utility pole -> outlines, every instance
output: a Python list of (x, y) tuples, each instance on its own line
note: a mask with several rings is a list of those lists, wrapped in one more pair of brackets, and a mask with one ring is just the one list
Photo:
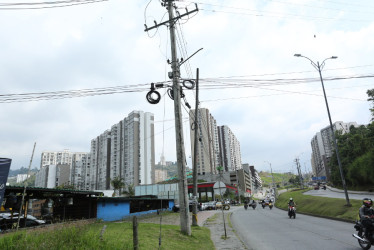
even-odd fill
[(300, 183), (300, 185), (302, 189), (304, 188), (303, 184), (303, 180), (300, 167), (299, 159), (297, 157), (295, 160), (298, 172)]
[(179, 82), (180, 73), (179, 64), (177, 57), (176, 45), (175, 32), (175, 25), (173, 9), (173, 1), (168, 1), (169, 23), (172, 60), (171, 65), (172, 69), (173, 83), (174, 109), (175, 115), (176, 148), (177, 154), (179, 185), (178, 183), (179, 193), (180, 219), (181, 232), (187, 235), (191, 235), (191, 231), (189, 213), (188, 188), (186, 174), (186, 165), (184, 143), (182, 118), (180, 96), (180, 90), (181, 88)]
[(198, 187), (197, 182), (197, 162), (198, 142), (198, 135), (199, 137), (198, 128), (199, 124), (198, 123), (198, 117), (199, 101), (198, 97), (199, 91), (198, 92), (199, 76), (199, 70), (197, 67), (196, 76), (196, 93), (195, 114), (194, 125), (195, 123), (194, 130), (194, 139), (193, 170), (193, 195), (196, 199), (196, 201), (193, 206), (192, 217), (192, 223), (193, 227), (198, 225), (197, 216), (197, 191)]
[[(24, 183), (24, 188), (22, 197), (21, 204), (18, 215), (17, 225), (16, 227), (16, 231), (18, 231), (20, 221), (21, 213), (22, 215), (22, 210), (24, 203), (24, 201), (26, 193), (27, 183), (27, 179), (25, 180)], [(35, 141), (33, 148), (32, 154), (29, 165), (28, 170), (28, 171), (27, 177), (28, 179), (30, 175), (30, 170), (32, 162), (35, 149), (36, 145), (36, 143)], [(25, 212), (24, 217), (26, 223), (26, 217), (27, 207), (25, 204)]]
[(171, 51), (172, 59), (170, 63), (173, 72), (169, 72), (169, 76), (173, 81), (172, 94), (174, 101), (175, 124), (176, 142), (176, 146), (178, 174), (179, 184), (178, 182), (179, 194), (180, 218), (181, 233), (188, 235), (191, 235), (191, 230), (188, 195), (188, 187), (186, 173), (186, 161), (184, 145), (181, 105), (181, 87), (179, 82), (180, 74), (180, 66), (183, 62), (180, 63), (177, 57), (175, 31), (175, 25), (179, 19), (192, 13), (198, 11), (197, 4), (195, 9), (187, 12), (183, 14), (179, 14), (174, 18), (174, 0), (162, 0), (162, 6), (167, 7), (169, 18), (170, 19), (157, 25), (155, 20), (155, 25), (149, 28), (145, 24), (145, 32), (163, 25), (167, 25), (170, 31)]

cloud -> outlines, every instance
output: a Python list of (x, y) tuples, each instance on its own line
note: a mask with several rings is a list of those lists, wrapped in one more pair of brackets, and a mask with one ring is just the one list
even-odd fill
[[(245, 79), (316, 78), (317, 82), (241, 88), (229, 88), (225, 85), (215, 89), (206, 89), (207, 83), (201, 80), (201, 107), (209, 109), (219, 125), (228, 125), (240, 141), (243, 161), (267, 170), (267, 161), (272, 163), (273, 169), (289, 171), (292, 167), (294, 158), (302, 153), (303, 161), (310, 170), (310, 139), (322, 128), (328, 125), (327, 113), (317, 72), (306, 59), (293, 57), (294, 53), (301, 53), (318, 62), (334, 54), (340, 58), (327, 61), (323, 73), (323, 77), (362, 75), (372, 72), (372, 62), (374, 31), (373, 17), (360, 6), (337, 5), (311, 1), (293, 1), (288, 4), (278, 2), (214, 1), (209, 4), (199, 3), (199, 13), (177, 24), (178, 57), (184, 57), (204, 48), (185, 63), (188, 71), (182, 66), (182, 77), (195, 77), (196, 68), (200, 69), (200, 79), (212, 78), (217, 82), (219, 77), (230, 77), (237, 80), (236, 84)], [(1, 17), (0, 64), (0, 92), (4, 94), (67, 90), (139, 84), (168, 80), (167, 73), (172, 70), (166, 61), (170, 58), (170, 37), (166, 25), (144, 33), (144, 23), (151, 27), (155, 19), (158, 23), (167, 19), (166, 10), (156, 1), (150, 1), (121, 2), (109, 1), (104, 3), (57, 9), (13, 11), (3, 12)], [(167, 160), (176, 160), (175, 147), (174, 109), (172, 100), (160, 90), (163, 95), (160, 104), (152, 105), (145, 100), (146, 91), (111, 95), (35, 102), (0, 104), (1, 117), (0, 124), (0, 155), (13, 159), (12, 169), (29, 165), (33, 143), (37, 142), (33, 165), (39, 166), (41, 150), (69, 150), (89, 152), (91, 140), (135, 110), (155, 113), (156, 163), (163, 151)], [(367, 101), (366, 90), (374, 87), (369, 78), (340, 81), (324, 81), (332, 116), (334, 121), (368, 123), (370, 119), (369, 105)], [(189, 125), (187, 121), (183, 125), (187, 160), (190, 154)], [(195, 100), (193, 91), (186, 91), (186, 99), (193, 107)], [(187, 111), (182, 109), (184, 120), (188, 119)], [(188, 2), (176, 2), (184, 7)], [(192, 10), (195, 5), (189, 5), (187, 9)]]

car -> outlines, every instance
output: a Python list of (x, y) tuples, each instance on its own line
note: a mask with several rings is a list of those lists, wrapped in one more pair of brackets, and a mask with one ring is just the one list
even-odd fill
[(223, 206), (222, 202), (216, 202), (216, 209), (222, 209)]
[(317, 184), (315, 187), (314, 185), (314, 190), (319, 190), (319, 186)]
[[(18, 221), (18, 213), (14, 213), (12, 218), (11, 213), (1, 213), (0, 216), (0, 231), (4, 231), (14, 229), (16, 228)], [(42, 225), (46, 224), (44, 220), (40, 220), (31, 215), (27, 215), (26, 220), (26, 222), (24, 216), (25, 215), (22, 215), (19, 221), (19, 226), (20, 228), (27, 227), (33, 227)]]
[[(175, 203), (172, 209), (173, 212), (178, 212), (180, 209), (179, 204), (177, 203)], [(193, 206), (195, 202), (194, 200), (189, 200), (189, 211), (192, 212)], [(202, 211), (201, 204), (199, 203), (197, 203), (197, 207), (198, 211)]]
[(206, 207), (206, 210), (215, 210), (216, 208), (216, 201), (213, 201), (205, 203)]
[(207, 210), (207, 204), (205, 203), (200, 203), (201, 211)]

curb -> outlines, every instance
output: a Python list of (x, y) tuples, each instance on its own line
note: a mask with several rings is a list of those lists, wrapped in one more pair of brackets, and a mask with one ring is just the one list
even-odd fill
[[(364, 191), (355, 191), (347, 190), (348, 194), (350, 193), (353, 194), (358, 194), (369, 195), (373, 196), (374, 194), (374, 192)], [(326, 186), (328, 190), (329, 189), (331, 191), (340, 193), (344, 193), (346, 191), (338, 189), (328, 186)]]

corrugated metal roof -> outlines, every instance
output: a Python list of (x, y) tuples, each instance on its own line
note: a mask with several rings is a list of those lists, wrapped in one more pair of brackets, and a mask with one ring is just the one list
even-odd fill
[[(56, 189), (37, 187), (27, 187), (27, 192), (33, 191), (42, 192), (54, 193), (67, 194), (74, 194), (91, 195), (100, 196), (104, 194), (102, 192), (88, 191), (79, 190), (67, 189)], [(15, 192), (23, 191), (25, 187), (21, 186), (6, 186), (5, 191), (7, 192), (5, 193), (12, 192), (12, 191)]]

